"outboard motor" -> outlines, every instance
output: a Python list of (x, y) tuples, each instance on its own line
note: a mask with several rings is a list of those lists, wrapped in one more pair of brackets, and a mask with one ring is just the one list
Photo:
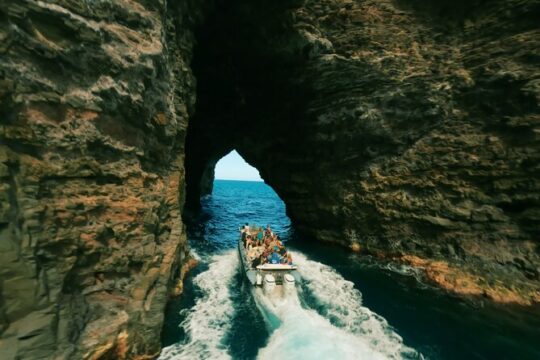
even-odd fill
[(269, 294), (275, 289), (276, 285), (275, 279), (273, 275), (272, 274), (268, 274), (264, 276), (264, 278), (263, 289), (265, 294)]
[(285, 274), (283, 277), (283, 286), (285, 291), (288, 292), (289, 292), (295, 289), (295, 279), (293, 275), (289, 274)]

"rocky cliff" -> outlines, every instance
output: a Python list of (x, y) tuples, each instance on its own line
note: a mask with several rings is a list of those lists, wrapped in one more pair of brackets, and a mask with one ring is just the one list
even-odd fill
[(164, 306), (188, 253), (181, 218), (184, 199), (195, 208), (201, 195), (211, 190), (214, 164), (229, 151), (236, 148), (280, 195), (294, 224), (319, 240), (338, 243), (354, 250), (421, 266), (431, 280), (454, 291), (525, 304), (540, 300), (540, 256), (539, 103), (540, 93), (538, 16), (540, 4), (538, 0), (458, 1), (397, 0), (181, 1), (119, 0), (104, 2), (60, 0), (0, 1), (0, 351), (5, 359), (87, 358), (149, 358), (157, 354)]
[(160, 334), (165, 304), (179, 274), (188, 250), (180, 216), (184, 194), (184, 140), (189, 114), (194, 104), (194, 80), (189, 66), (193, 37), (188, 30), (197, 17), (197, 9), (190, 9), (189, 2), (167, 8), (162, 1), (122, 1), (104, 2), (59, 0), (55, 1), (0, 1), (0, 8), (0, 323), (0, 351), (2, 359), (99, 358), (147, 358), (160, 352)]
[[(196, 48), (194, 70), (199, 82), (197, 123), (190, 124), (187, 139), (187, 169), (188, 199), (198, 198), (189, 188), (203, 169), (234, 147), (256, 168), (287, 204), (287, 210), (296, 227), (312, 234), (316, 239), (342, 244), (362, 253), (369, 253), (423, 267), (429, 279), (452, 291), (488, 297), (498, 301), (527, 304), (540, 301), (540, 235), (539, 122), (539, 35), (536, 18), (540, 11), (540, 1), (394, 1), (307, 0), (278, 4), (238, 2), (236, 7), (219, 8), (198, 36), (205, 40)], [(199, 171), (190, 171), (190, 162), (198, 164)]]

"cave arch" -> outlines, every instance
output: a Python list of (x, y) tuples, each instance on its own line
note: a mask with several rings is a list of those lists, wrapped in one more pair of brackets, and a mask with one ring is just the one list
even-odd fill
[[(259, 170), (262, 177), (285, 202), (288, 215), (296, 229), (310, 233), (315, 239), (337, 243), (368, 253), (383, 254), (393, 257), (409, 254), (427, 258), (446, 258), (457, 262), (479, 255), (486, 266), (497, 261), (491, 249), (493, 241), (512, 241), (520, 246), (504, 249), (511, 257), (522, 252), (534, 260), (518, 260), (534, 270), (540, 261), (537, 249), (537, 201), (522, 202), (538, 192), (533, 182), (524, 181), (533, 177), (531, 167), (515, 164), (531, 164), (536, 159), (524, 153), (500, 152), (522, 140), (533, 150), (532, 127), (502, 120), (530, 116), (533, 102), (533, 84), (492, 73), (490, 69), (498, 55), (492, 51), (478, 52), (470, 44), (489, 44), (487, 33), (494, 33), (479, 20), (475, 32), (472, 19), (464, 28), (453, 17), (461, 18), (462, 9), (447, 19), (439, 7), (424, 9), (422, 1), (396, 1), (385, 3), (386, 8), (359, 2), (325, 2), (324, 11), (317, 2), (305, 1), (218, 2), (195, 33), (196, 40), (192, 68), (197, 84), (196, 109), (189, 122), (185, 146), (186, 208), (197, 208), (218, 160), (235, 148), (246, 161)], [(532, 18), (516, 12), (503, 23), (517, 33), (533, 27)], [(470, 11), (479, 19), (489, 19), (505, 2), (497, 1), (483, 7), (472, 1)], [(538, 278), (538, 271), (521, 270), (521, 279)], [(521, 64), (523, 60), (507, 55), (509, 63)], [(438, 31), (425, 26), (436, 20)], [(524, 19), (519, 26), (509, 19)], [(479, 243), (480, 253), (469, 246)], [(512, 41), (500, 47), (511, 49)], [(504, 164), (504, 172), (494, 164)], [(498, 123), (489, 120), (499, 115)], [(510, 186), (513, 180), (521, 186)]]
[(206, 16), (205, 20), (195, 31), (196, 42), (191, 67), (197, 81), (197, 101), (194, 115), (189, 121), (185, 144), (186, 194), (185, 208), (191, 210), (200, 208), (200, 196), (210, 193), (216, 162), (234, 149), (251, 165), (259, 170), (261, 176), (283, 200), (287, 185), (281, 187), (276, 165), (292, 151), (285, 146), (294, 141), (294, 134), (303, 133), (304, 122), (293, 120), (302, 118), (303, 105), (309, 91), (306, 87), (291, 80), (307, 59), (305, 48), (310, 44), (298, 36), (297, 30), (293, 28), (290, 16), (290, 8), (299, 5), (297, 0), (279, 4), (269, 1), (258, 3), (247, 1), (229, 2), (217, 1)]
[[(237, 180), (258, 181), (263, 180), (260, 176), (259, 170), (250, 164), (246, 162), (244, 158), (234, 149), (221, 156), (221, 152), (212, 156), (204, 163), (190, 157), (190, 170), (186, 175), (186, 183), (187, 191), (191, 196), (186, 204), (187, 208), (193, 210), (198, 210), (200, 205), (200, 198), (206, 195), (212, 194), (214, 180), (219, 180), (220, 178), (216, 177), (216, 170), (219, 166), (220, 162), (227, 158), (231, 154), (240, 158), (241, 160), (234, 160), (235, 166), (240, 166), (238, 173), (232, 176), (236, 178), (230, 178), (231, 174), (229, 169), (227, 178), (221, 178), (221, 180)], [(257, 176), (253, 175), (253, 170), (257, 171)], [(247, 176), (251, 178), (238, 178), (243, 176)], [(245, 162), (242, 165), (241, 161)]]

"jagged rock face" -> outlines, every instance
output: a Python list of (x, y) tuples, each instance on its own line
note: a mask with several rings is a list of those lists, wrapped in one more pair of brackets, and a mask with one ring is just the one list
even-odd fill
[(184, 193), (184, 140), (189, 114), (194, 104), (194, 81), (189, 65), (193, 39), (190, 29), (198, 14), (189, 1), (167, 8), (164, 1), (0, 1), (0, 335), (0, 352), (2, 359), (99, 358), (119, 359), (158, 354), (165, 303), (187, 252), (181, 216)]
[(0, 1), (0, 351), (3, 358), (124, 358), (151, 357), (159, 351), (159, 335), (167, 296), (187, 252), (180, 216), (185, 196), (189, 205), (196, 205), (201, 194), (211, 191), (214, 164), (235, 147), (262, 175), (284, 200), (294, 225), (318, 238), (382, 255), (399, 256), (421, 266), (440, 259), (430, 271), (442, 285), (457, 286), (450, 273), (457, 267), (476, 285), (465, 290), (477, 294), (485, 290), (477, 280), (496, 281), (522, 292), (519, 299), (532, 300), (539, 283), (538, 225), (540, 218), (538, 110), (539, 92), (536, 16), (540, 5), (536, 0), (436, 2), (405, 0), (354, 1), (348, 0), (235, 1), (231, 2), (120, 0), (103, 2), (62, 0)]
[[(388, 1), (309, 0), (284, 6), (238, 2), (236, 7), (219, 9), (200, 32), (201, 43), (195, 54), (194, 70), (199, 82), (197, 121), (189, 125), (187, 145), (187, 169), (188, 197), (196, 199), (195, 191), (189, 193), (190, 183), (197, 184), (206, 167), (234, 147), (255, 167), (284, 200), (294, 225), (321, 240), (339, 243), (364, 252), (402, 258), (416, 264), (442, 259), (449, 264), (448, 274), (437, 273), (431, 277), (444, 287), (505, 301), (498, 292), (513, 292), (506, 300), (527, 303), (540, 300), (540, 264), (539, 237), (540, 204), (538, 103), (540, 98), (538, 55), (539, 36), (536, 18), (540, 8), (539, 1), (470, 1), (466, 2)], [(460, 277), (474, 280), (474, 291)], [(190, 163), (196, 163), (199, 170), (191, 172)], [(491, 289), (493, 283), (502, 284), (500, 289)]]

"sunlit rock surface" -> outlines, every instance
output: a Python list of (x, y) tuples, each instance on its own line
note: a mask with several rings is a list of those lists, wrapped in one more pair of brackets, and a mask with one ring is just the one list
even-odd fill
[(540, 43), (537, 21), (540, 6), (538, 0), (458, 1), (367, 0), (221, 1), (70, 1), (0, 1), (0, 352), (3, 358), (133, 358), (158, 354), (164, 306), (186, 256), (186, 244), (180, 216), (185, 197), (195, 207), (200, 195), (210, 191), (214, 164), (226, 153), (236, 148), (281, 196), (295, 225), (319, 239), (426, 268), (427, 277), (449, 290), (525, 304), (539, 300), (540, 273), (539, 86), (538, 51)]

